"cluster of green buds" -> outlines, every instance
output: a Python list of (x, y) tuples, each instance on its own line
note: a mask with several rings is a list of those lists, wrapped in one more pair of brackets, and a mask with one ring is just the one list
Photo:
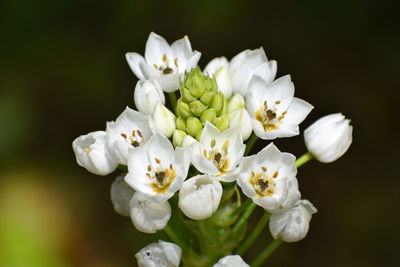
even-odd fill
[(184, 137), (188, 135), (199, 140), (205, 123), (208, 121), (216, 126), (219, 130), (223, 131), (231, 126), (228, 114), (228, 101), (222, 92), (219, 91), (215, 78), (205, 75), (198, 67), (186, 73), (185, 72), (184, 81), (180, 83), (180, 97), (177, 102), (176, 111), (177, 118), (176, 121), (176, 130), (174, 134), (174, 144), (180, 146)]

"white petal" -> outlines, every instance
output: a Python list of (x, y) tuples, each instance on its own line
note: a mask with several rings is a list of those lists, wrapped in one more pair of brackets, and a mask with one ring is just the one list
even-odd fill
[(210, 76), (214, 75), (221, 67), (228, 67), (229, 65), (229, 64), (228, 60), (224, 57), (217, 57), (210, 61), (204, 69), (204, 73), (209, 75)]
[(146, 115), (152, 115), (155, 107), (157, 103), (165, 104), (165, 98), (162, 89), (156, 81), (146, 80), (145, 82), (139, 81), (137, 82), (134, 93), (134, 97), (135, 105), (139, 111)]
[(185, 181), (182, 186), (179, 192), (179, 201), (178, 205), (184, 214), (191, 219), (200, 220), (210, 217), (215, 211), (218, 207), (222, 196), (222, 187), (218, 180), (207, 175), (197, 175)]
[(171, 214), (171, 208), (168, 202), (157, 203), (147, 200), (140, 192), (136, 192), (130, 201), (130, 215), (133, 223), (136, 229), (142, 232), (147, 233), (154, 233), (158, 230), (164, 229), (168, 222), (170, 218)]
[(86, 169), (91, 172), (98, 175), (106, 175), (112, 172), (117, 168), (118, 164), (116, 160), (112, 156), (107, 147), (106, 142), (106, 138), (107, 134), (103, 131), (96, 131), (98, 132), (93, 132), (86, 135), (83, 135), (75, 139), (72, 144), (73, 149), (75, 153), (76, 159), (78, 164)]
[(162, 61), (164, 55), (171, 56), (171, 50), (169, 45), (165, 39), (159, 35), (158, 35), (153, 32), (149, 35), (146, 45), (145, 54), (145, 58), (148, 64), (151, 65), (155, 64), (157, 65), (161, 65)]
[(111, 186), (111, 200), (113, 204), (114, 208), (116, 212), (123, 216), (130, 216), (130, 201), (132, 197), (135, 192), (124, 180), (125, 175), (119, 175), (113, 182)]
[(240, 127), (241, 133), (242, 136), (244, 141), (248, 139), (250, 136), (252, 132), (252, 123), (251, 118), (249, 114), (246, 109), (243, 108), (234, 112), (230, 115), (230, 127), (232, 128), (238, 126)]
[(141, 80), (145, 80), (145, 76), (143, 74), (140, 66), (141, 64), (145, 64), (145, 61), (143, 57), (136, 53), (132, 52), (130, 53), (126, 53), (126, 59), (131, 69), (137, 77), (137, 78)]
[(286, 123), (295, 124), (300, 124), (307, 116), (311, 111), (313, 108), (313, 106), (305, 101), (301, 99), (294, 97), (287, 110), (287, 113), (283, 121)]
[(207, 174), (212, 175), (216, 175), (220, 173), (213, 163), (205, 158), (204, 157), (202, 151), (201, 153), (200, 145), (197, 141), (191, 145), (192, 151), (191, 161), (195, 168), (201, 172)]
[(249, 265), (238, 255), (230, 255), (222, 258), (217, 262), (219, 263), (214, 264), (213, 267), (249, 267)]
[(135, 256), (137, 258), (139, 267), (178, 267), (180, 262), (181, 255), (181, 251), (180, 247), (175, 244), (163, 241), (159, 241), (158, 243), (153, 243), (145, 247), (138, 252)]
[(228, 100), (231, 97), (233, 88), (231, 77), (231, 76), (227, 68), (225, 67), (221, 67), (215, 74), (215, 76), (218, 88), (224, 95)]
[(175, 123), (175, 116), (170, 110), (160, 103), (156, 103), (156, 104), (153, 115), (152, 116), (153, 119), (155, 124), (155, 128), (162, 134), (168, 138), (172, 136), (176, 128)]

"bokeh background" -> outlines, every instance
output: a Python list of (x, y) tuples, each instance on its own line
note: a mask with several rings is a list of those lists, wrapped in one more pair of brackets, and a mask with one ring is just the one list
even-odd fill
[[(200, 64), (203, 68), (213, 57), (224, 55), (230, 58), (245, 49), (263, 46), (269, 58), (278, 60), (278, 76), (291, 74), (296, 87), (296, 95), (312, 103), (316, 107), (300, 127), (304, 129), (318, 118), (329, 113), (342, 112), (351, 119), (354, 127), (354, 142), (347, 154), (332, 164), (324, 164), (314, 161), (300, 168), (298, 176), (303, 197), (312, 201), (320, 211), (314, 215), (307, 239), (294, 244), (284, 244), (270, 257), (269, 266), (399, 266), (399, 202), (399, 118), (400, 31), (398, 2), (363, 0), (307, 1), (216, 1), (148, 1), (1, 0), (0, 8), (0, 267), (137, 266), (133, 254), (158, 237), (137, 233), (129, 219), (115, 214), (109, 199), (109, 187), (115, 175), (101, 177), (93, 175), (77, 165), (71, 147), (72, 140), (82, 134), (105, 128), (105, 121), (114, 120), (127, 105), (133, 106), (133, 91), (136, 81), (124, 58), (125, 52), (132, 51), (143, 53), (148, 34), (153, 31), (163, 36), (170, 42), (189, 34), (193, 48), (203, 53)], [(305, 152), (302, 136), (275, 141), (280, 149), (299, 156)], [(245, 259), (251, 259), (265, 244), (269, 234), (265, 231), (255, 247), (245, 255)], [(259, 213), (253, 216), (253, 224), (259, 217)]]

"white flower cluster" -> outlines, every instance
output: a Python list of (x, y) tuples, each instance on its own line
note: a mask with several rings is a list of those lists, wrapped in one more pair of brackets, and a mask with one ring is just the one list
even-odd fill
[[(198, 97), (198, 101), (186, 110), (183, 102), (178, 115), (166, 107), (164, 92), (174, 94), (182, 85), (185, 74), (196, 68), (201, 54), (193, 50), (187, 36), (170, 45), (159, 35), (151, 33), (147, 42), (144, 57), (136, 53), (127, 53), (126, 58), (130, 67), (139, 80), (134, 91), (134, 100), (137, 111), (127, 107), (115, 121), (107, 122), (105, 131), (97, 131), (79, 137), (72, 143), (78, 164), (94, 174), (105, 175), (112, 173), (119, 166), (127, 166), (127, 173), (117, 177), (111, 187), (111, 197), (115, 210), (121, 215), (130, 216), (136, 229), (147, 234), (165, 228), (171, 216), (171, 207), (168, 200), (179, 192), (178, 206), (185, 215), (194, 220), (201, 220), (210, 217), (218, 209), (223, 193), (223, 183), (237, 183), (244, 194), (271, 214), (269, 226), (274, 238), (281, 238), (287, 242), (298, 241), (306, 236), (312, 214), (317, 211), (309, 201), (301, 199), (297, 178), (296, 157), (289, 153), (282, 153), (272, 142), (255, 155), (245, 157), (245, 141), (253, 134), (264, 140), (299, 135), (299, 126), (314, 106), (294, 96), (294, 85), (289, 75), (276, 79), (277, 61), (268, 60), (262, 48), (243, 51), (229, 61), (223, 57), (213, 59), (202, 72), (214, 78), (219, 90), (227, 99), (226, 103), (210, 98), (216, 93), (211, 91), (201, 96), (192, 91), (189, 98)], [(307, 147), (314, 157), (323, 162), (331, 162), (344, 154), (351, 142), (352, 128), (342, 115), (335, 114), (319, 120), (305, 131), (305, 139)], [(140, 266), (178, 266), (181, 250), (164, 241), (145, 248), (136, 255)], [(221, 260), (213, 266), (249, 266), (233, 256)], [(201, 120), (192, 118), (183, 124), (177, 117), (186, 112), (202, 113)], [(217, 108), (227, 113), (222, 122), (213, 123)], [(210, 103), (212, 110), (206, 114), (203, 103)], [(186, 126), (188, 132), (197, 131), (191, 136), (182, 131)], [(189, 175), (190, 164), (194, 167), (194, 175)]]

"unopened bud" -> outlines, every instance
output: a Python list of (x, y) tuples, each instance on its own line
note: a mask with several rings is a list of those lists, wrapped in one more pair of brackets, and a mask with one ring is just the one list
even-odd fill
[(236, 93), (229, 99), (228, 106), (228, 113), (232, 113), (232, 112), (236, 111), (245, 107), (245, 102), (243, 96), (237, 93)]
[(152, 117), (154, 121), (155, 127), (158, 131), (168, 138), (172, 136), (176, 128), (175, 123), (175, 117), (173, 113), (167, 108), (163, 105), (159, 103), (157, 103)]
[(231, 76), (226, 66), (223, 66), (219, 68), (214, 75), (217, 83), (218, 85), (218, 89), (226, 96), (224, 97), (230, 98), (232, 94), (233, 87), (232, 83)]
[(180, 130), (175, 130), (173, 136), (173, 142), (174, 146), (181, 146), (182, 144), (183, 140), (187, 135), (186, 133)]
[(228, 115), (224, 115), (220, 116), (217, 120), (217, 122), (216, 126), (221, 132), (229, 128), (230, 123)]
[(188, 103), (196, 99), (196, 98), (193, 97), (188, 89), (183, 87), (183, 88), (180, 89), (180, 91), (183, 101)]
[(192, 115), (192, 112), (191, 114), (189, 106), (188, 104), (184, 102), (179, 99), (177, 103), (177, 115), (182, 117), (185, 118), (186, 118)]
[(203, 130), (202, 128), (197, 134), (195, 137), (195, 138), (199, 143), (200, 141)]
[(194, 143), (197, 142), (196, 139), (195, 140), (192, 136), (188, 135), (183, 139), (183, 140), (181, 144), (182, 147), (186, 147), (189, 146)]
[(216, 113), (215, 109), (211, 108), (209, 108), (201, 114), (200, 119), (203, 124), (207, 121), (208, 121), (213, 124), (217, 123), (216, 122)]
[(178, 117), (175, 123), (176, 123), (176, 127), (177, 129), (182, 131), (186, 131), (186, 120), (184, 118), (180, 117)]
[(190, 110), (195, 116), (199, 116), (208, 108), (203, 103), (198, 100), (193, 100), (189, 105)]
[(216, 113), (219, 114), (220, 114), (223, 108), (224, 104), (224, 95), (220, 92), (219, 92), (215, 94), (213, 98), (210, 106), (215, 109)]
[(200, 99), (201, 102), (207, 105), (210, 105), (212, 102), (214, 96), (216, 92), (214, 91), (209, 91), (211, 92), (207, 92), (202, 95)]
[(193, 137), (194, 137), (198, 134), (197, 133), (201, 131), (203, 127), (201, 122), (198, 118), (194, 117), (190, 117), (187, 119), (186, 128), (188, 133)]
[(247, 140), (250, 136), (252, 132), (252, 123), (251, 118), (248, 112), (245, 108), (236, 111), (232, 113), (229, 113), (230, 123), (230, 128), (232, 128), (238, 126), (240, 127), (241, 133), (243, 140), (243, 141)]

